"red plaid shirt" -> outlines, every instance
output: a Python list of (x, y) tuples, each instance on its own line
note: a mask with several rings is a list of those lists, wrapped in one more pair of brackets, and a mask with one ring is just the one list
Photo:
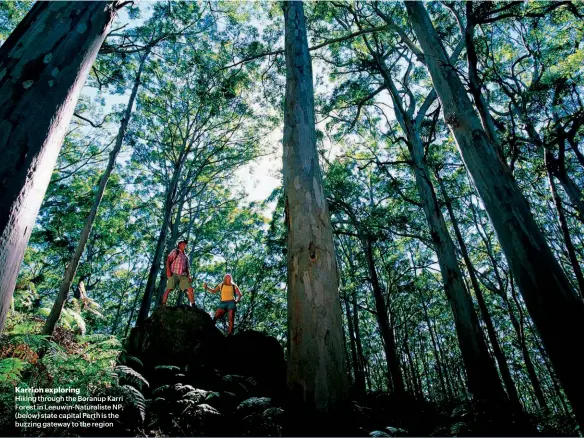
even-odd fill
[(175, 248), (174, 250), (170, 252), (169, 256), (171, 259), (170, 269), (173, 274), (183, 275), (187, 274), (189, 262), (188, 257), (184, 252), (182, 252)]

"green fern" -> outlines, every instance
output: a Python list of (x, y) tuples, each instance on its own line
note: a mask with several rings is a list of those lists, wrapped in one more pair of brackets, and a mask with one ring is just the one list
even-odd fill
[(140, 367), (144, 367), (144, 365), (142, 361), (138, 358), (134, 356), (126, 356), (125, 358), (125, 362), (126, 364), (130, 363), (134, 363), (140, 366)]
[(163, 385), (158, 387), (152, 391), (152, 395), (155, 396), (160, 394), (164, 394), (164, 393), (173, 389), (173, 385)]
[(49, 337), (45, 335), (35, 334), (36, 333), (26, 332), (20, 333), (21, 328), (23, 331), (29, 327), (25, 325), (24, 327), (19, 325), (19, 328), (14, 331), (7, 333), (9, 335), (10, 343), (14, 345), (21, 344), (25, 344), (29, 346), (32, 350), (37, 351), (44, 347), (48, 345), (49, 341)]
[(145, 420), (146, 412), (146, 402), (145, 398), (141, 392), (133, 386), (127, 385), (121, 385), (120, 387), (125, 394), (124, 400), (131, 403), (132, 406), (139, 412), (142, 422), (146, 421)]
[(181, 372), (181, 370), (178, 366), (166, 365), (159, 365), (154, 367), (155, 371), (166, 371)]
[(27, 362), (18, 358), (11, 357), (0, 360), (0, 385), (5, 385), (7, 384), (14, 385), (18, 383), (21, 377), (22, 373), (27, 366)]
[(139, 373), (133, 369), (127, 366), (123, 365), (119, 365), (114, 368), (114, 371), (118, 376), (121, 380), (125, 380), (137, 387), (137, 389), (142, 390), (143, 386), (149, 387), (149, 384), (145, 378)]

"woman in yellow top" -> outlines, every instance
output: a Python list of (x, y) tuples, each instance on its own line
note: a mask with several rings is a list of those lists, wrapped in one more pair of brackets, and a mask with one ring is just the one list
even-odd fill
[[(234, 318), (236, 305), (241, 299), (242, 295), (237, 285), (232, 282), (232, 278), (230, 274), (226, 274), (222, 283), (218, 284), (214, 289), (209, 288), (205, 282), (203, 286), (205, 290), (212, 293), (221, 292), (221, 300), (216, 311), (213, 321), (214, 323), (228, 311), (229, 321), (228, 335), (232, 335), (233, 333)], [(234, 299), (237, 293), (238, 298)]]

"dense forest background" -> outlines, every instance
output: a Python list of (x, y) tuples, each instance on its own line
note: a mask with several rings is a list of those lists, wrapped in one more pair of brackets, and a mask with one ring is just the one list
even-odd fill
[[(572, 435), (579, 433), (573, 410), (584, 398), (582, 379), (573, 381), (575, 396), (569, 396), (554, 363), (554, 343), (577, 354), (582, 349), (582, 320), (577, 321), (578, 311), (565, 315), (565, 325), (553, 305), (547, 323), (558, 327), (553, 339), (543, 343), (541, 326), (526, 304), (526, 281), (516, 278), (521, 268), (552, 294), (557, 287), (538, 278), (565, 276), (578, 310), (584, 297), (584, 150), (584, 4), (580, 2), (429, 2), (424, 4), (448, 59), (449, 74), (439, 83), (433, 55), (419, 33), (413, 11), (400, 2), (326, 2), (303, 4), (315, 82), (316, 141), (332, 225), (339, 277), (339, 294), (349, 379), (353, 398), (368, 392), (405, 392), (437, 404), (470, 399), (471, 394), (505, 398), (539, 419), (538, 427)], [(109, 372), (129, 330), (159, 304), (166, 280), (162, 261), (180, 238), (187, 238), (196, 305), (213, 313), (217, 297), (203, 292), (202, 283), (217, 284), (228, 271), (244, 294), (236, 316), (235, 331), (260, 330), (287, 344), (287, 239), (285, 195), (280, 185), (265, 199), (250, 198), (252, 172), (281, 179), (283, 109), (286, 76), (282, 6), (271, 2), (172, 2), (129, 2), (118, 15), (88, 75), (26, 250), (6, 321), (0, 360), (0, 385), (28, 384), (47, 375), (64, 385), (103, 385), (117, 378)], [(497, 161), (504, 164), (544, 238), (533, 245), (549, 247), (559, 271), (541, 255), (541, 265), (534, 265), (525, 239), (501, 230), (518, 203), (489, 162), (463, 152), (457, 128), (467, 123), (455, 103), (431, 87), (450, 87), (453, 75), (463, 85)], [(35, 2), (0, 2), (0, 44), (4, 42)], [(168, 304), (186, 303), (186, 297), (174, 291)], [(67, 349), (54, 345), (72, 333)], [(52, 344), (43, 358), (36, 352)]]

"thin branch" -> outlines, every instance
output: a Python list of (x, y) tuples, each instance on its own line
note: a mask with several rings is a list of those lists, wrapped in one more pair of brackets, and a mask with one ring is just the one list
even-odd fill
[[(313, 51), (334, 43), (345, 41), (365, 34), (386, 31), (390, 29), (390, 25), (386, 25), (384, 26), (376, 27), (374, 28), (361, 30), (348, 35), (328, 40), (309, 48), (308, 51)], [(269, 56), (284, 54), (284, 49), (277, 50), (260, 54), (247, 58), (230, 65), (223, 67), (221, 70), (230, 68), (238, 66), (242, 64), (250, 62), (257, 59)]]

